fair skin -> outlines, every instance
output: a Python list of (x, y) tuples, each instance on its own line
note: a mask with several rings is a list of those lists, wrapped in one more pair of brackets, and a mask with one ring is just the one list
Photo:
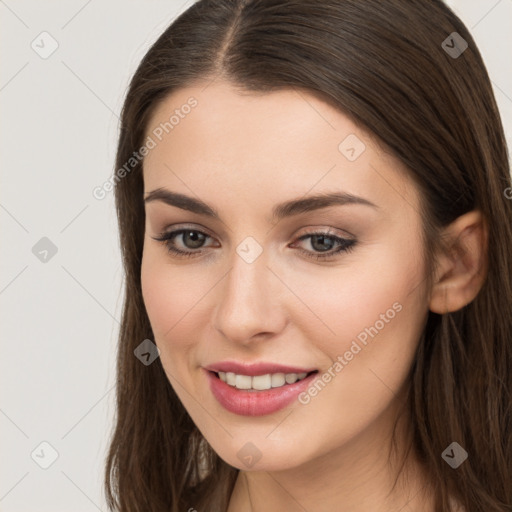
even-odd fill
[[(241, 470), (230, 501), (229, 512), (242, 510), (263, 511), (434, 511), (426, 476), (413, 453), (409, 458), (398, 486), (393, 487), (399, 459), (388, 459), (391, 433), (408, 385), (408, 376), (429, 309), (439, 313), (460, 309), (477, 295), (482, 283), (482, 254), (485, 233), (479, 212), (467, 213), (446, 230), (463, 249), (440, 257), (432, 289), (426, 289), (418, 191), (400, 161), (383, 151), (371, 136), (338, 110), (306, 92), (291, 89), (262, 94), (242, 92), (226, 82), (201, 83), (174, 92), (160, 103), (148, 125), (148, 135), (192, 96), (199, 102), (144, 158), (144, 196), (160, 188), (202, 200), (219, 213), (219, 219), (181, 209), (159, 200), (146, 201), (146, 228), (141, 275), (143, 296), (163, 366), (169, 380), (197, 427), (222, 459)], [(217, 361), (270, 362), (317, 368), (320, 376), (347, 352), (359, 334), (376, 323), (395, 304), (401, 306), (367, 343), (320, 392), (306, 404), (297, 401), (277, 412), (255, 417), (239, 415), (224, 409), (211, 393), (202, 367)], [(271, 222), (272, 207), (285, 201), (331, 192), (346, 192), (375, 204), (348, 204), (307, 211)], [(334, 254), (336, 243), (325, 261), (312, 258), (323, 249), (311, 237), (298, 241), (301, 235), (328, 231), (338, 237), (357, 241), (350, 251)], [(203, 245), (185, 235), (176, 235), (173, 246), (196, 254), (188, 258), (173, 256), (156, 236), (182, 228), (206, 234)], [(364, 143), (365, 150), (352, 162), (337, 148), (350, 133)], [(254, 238), (263, 252), (250, 264), (237, 253), (237, 246), (249, 236)], [(399, 452), (403, 452), (411, 432), (406, 414), (398, 421)], [(250, 468), (236, 455), (248, 442), (259, 459)]]

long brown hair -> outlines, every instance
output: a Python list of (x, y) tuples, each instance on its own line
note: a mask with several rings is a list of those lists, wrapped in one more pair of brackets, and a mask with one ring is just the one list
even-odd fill
[[(219, 77), (250, 91), (268, 91), (281, 88), (301, 88), (321, 97), (375, 135), (386, 149), (405, 164), (421, 193), (427, 257), (432, 270), (434, 250), (441, 244), (440, 230), (466, 212), (479, 208), (489, 228), (487, 276), (480, 292), (470, 304), (455, 312), (442, 315), (430, 313), (411, 373), (409, 404), (414, 431), (414, 447), (435, 483), (436, 510), (448, 511), (451, 495), (469, 511), (512, 511), (512, 201), (503, 193), (511, 184), (506, 142), (487, 71), (472, 36), (455, 14), (439, 0), (200, 0), (178, 17), (147, 52), (130, 83), (122, 114), (116, 166), (119, 170), (144, 143), (148, 121), (157, 104), (171, 92), (203, 79)], [(238, 470), (226, 464), (210, 447), (189, 416), (168, 381), (159, 358), (147, 367), (134, 356), (134, 350), (145, 338), (154, 339), (142, 297), (140, 275), (144, 228), (142, 160), (128, 172), (115, 174), (115, 194), (125, 275), (125, 300), (119, 339), (117, 374), (117, 416), (106, 462), (105, 481), (106, 499), (111, 510), (130, 511), (226, 510)], [(441, 458), (442, 451), (455, 440), (469, 453), (469, 459), (455, 471)], [(469, 45), (460, 56), (448, 50), (464, 46), (447, 38), (455, 32)]]

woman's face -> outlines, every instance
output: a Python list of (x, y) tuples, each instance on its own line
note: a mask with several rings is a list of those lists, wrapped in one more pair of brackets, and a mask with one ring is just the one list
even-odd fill
[[(146, 200), (146, 229), (141, 275), (144, 300), (166, 375), (193, 420), (217, 453), (228, 463), (242, 469), (278, 470), (296, 467), (338, 450), (370, 451), (389, 437), (428, 311), (418, 191), (398, 160), (383, 152), (368, 135), (342, 113), (305, 91), (286, 90), (262, 94), (237, 91), (224, 81), (180, 89), (164, 100), (154, 113), (147, 132), (148, 153), (144, 161), (144, 192)], [(308, 202), (309, 198), (339, 193), (338, 200)], [(156, 239), (178, 230), (164, 242)], [(172, 253), (168, 248), (186, 252), (189, 256)]]

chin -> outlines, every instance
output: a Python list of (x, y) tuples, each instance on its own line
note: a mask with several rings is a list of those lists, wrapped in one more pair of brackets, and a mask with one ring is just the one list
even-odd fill
[(288, 442), (283, 443), (282, 439), (274, 440), (264, 438), (267, 433), (254, 436), (244, 436), (243, 439), (239, 437), (233, 439), (230, 445), (224, 444), (220, 445), (215, 442), (211, 442), (207, 439), (214, 450), (226, 463), (234, 467), (243, 471), (282, 471), (299, 467), (315, 457), (315, 453), (304, 449), (303, 442), (301, 446), (300, 440), (290, 438)]

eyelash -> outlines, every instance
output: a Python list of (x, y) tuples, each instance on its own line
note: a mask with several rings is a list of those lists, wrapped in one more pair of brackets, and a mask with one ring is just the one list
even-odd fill
[[(340, 246), (335, 250), (331, 250), (331, 252), (321, 253), (316, 254), (304, 249), (297, 249), (307, 257), (318, 261), (330, 258), (342, 252), (347, 253), (353, 250), (356, 244), (356, 240), (343, 238), (333, 235), (330, 231), (322, 232), (314, 231), (303, 235), (296, 240), (299, 241), (315, 236), (323, 236), (334, 240)], [(162, 234), (157, 237), (153, 237), (154, 240), (164, 243), (168, 252), (178, 257), (188, 258), (200, 254), (204, 251), (198, 250), (184, 251), (175, 247), (172, 242), (175, 237), (188, 232), (199, 233), (207, 237), (212, 238), (204, 232), (193, 229), (183, 228), (181, 229)]]

